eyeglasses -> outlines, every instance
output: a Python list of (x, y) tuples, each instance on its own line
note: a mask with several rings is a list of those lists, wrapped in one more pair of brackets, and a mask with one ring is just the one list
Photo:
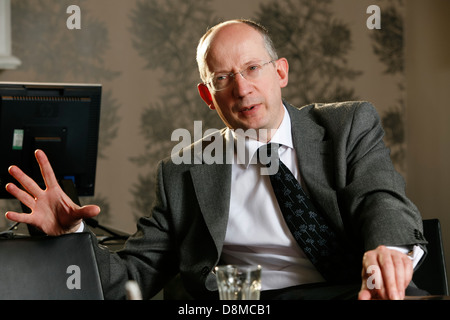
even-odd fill
[(250, 81), (257, 80), (261, 75), (263, 67), (264, 67), (270, 63), (276, 62), (273, 60), (260, 64), (252, 64), (247, 67), (243, 70), (239, 71), (235, 73), (223, 73), (213, 74), (211, 81), (206, 84), (211, 86), (214, 91), (220, 91), (225, 89), (229, 87), (233, 81), (237, 74), (241, 74), (242, 77)]

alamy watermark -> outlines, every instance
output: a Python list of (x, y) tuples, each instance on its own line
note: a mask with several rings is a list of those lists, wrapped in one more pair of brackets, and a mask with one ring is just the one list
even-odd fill
[(66, 19), (66, 25), (67, 29), (72, 30), (77, 29), (77, 30), (81, 29), (81, 10), (79, 6), (75, 5), (71, 5), (67, 7), (66, 12), (66, 13), (71, 15)]
[(261, 164), (260, 171), (261, 175), (272, 175), (277, 173), (279, 165), (278, 150), (274, 149), (260, 148), (255, 156), (249, 154), (245, 146), (248, 139), (263, 141), (267, 141), (275, 130), (267, 129), (249, 129), (245, 130), (241, 129), (231, 130), (231, 134), (238, 137), (238, 139), (230, 139), (224, 138), (220, 130), (214, 129), (208, 129), (203, 132), (202, 121), (194, 121), (194, 126), (193, 137), (190, 131), (184, 128), (179, 128), (173, 131), (171, 137), (171, 141), (179, 141), (179, 143), (173, 147), (171, 155), (172, 162), (175, 164), (236, 164)]
[[(71, 15), (66, 19), (66, 25), (67, 29), (72, 30), (77, 30), (81, 29), (81, 8), (77, 5), (69, 5), (66, 10), (66, 13)], [(381, 8), (377, 5), (369, 5), (366, 10), (366, 14), (372, 14), (367, 18), (366, 23), (367, 28), (372, 30), (375, 29), (381, 29)]]
[(366, 13), (371, 15), (367, 18), (366, 23), (367, 28), (371, 30), (376, 29), (381, 29), (381, 10), (379, 6), (377, 5), (371, 5), (367, 7)]
[(75, 265), (71, 265), (67, 267), (66, 273), (71, 275), (66, 279), (66, 285), (69, 290), (75, 290), (73, 289), (80, 290), (81, 288), (81, 270), (79, 266)]
[(369, 290), (377, 289), (381, 289), (381, 281), (382, 283), (381, 276), (381, 271), (378, 265), (369, 265), (366, 271), (368, 275), (369, 273), (370, 275), (366, 281), (366, 285)]

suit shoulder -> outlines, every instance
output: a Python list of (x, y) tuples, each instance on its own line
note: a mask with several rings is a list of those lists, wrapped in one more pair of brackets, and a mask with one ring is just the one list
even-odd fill
[(367, 101), (344, 101), (346, 102), (322, 103), (316, 103), (310, 104), (300, 108), (309, 108), (314, 113), (326, 116), (339, 116), (344, 117), (352, 115), (356, 112), (363, 113), (376, 114), (377, 112), (373, 104)]
[(380, 120), (379, 114), (373, 104), (367, 101), (344, 101), (346, 102), (324, 103), (315, 103), (304, 106), (298, 109), (306, 111), (315, 119), (315, 121), (324, 125), (329, 124), (335, 124), (341, 126), (347, 123), (355, 121), (368, 122), (379, 122)]

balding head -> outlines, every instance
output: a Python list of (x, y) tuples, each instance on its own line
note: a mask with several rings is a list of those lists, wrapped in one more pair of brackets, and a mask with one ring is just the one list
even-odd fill
[[(206, 61), (212, 45), (217, 34), (225, 29), (230, 29), (234, 27), (238, 27), (251, 28), (259, 33), (264, 46), (271, 60), (275, 60), (279, 58), (273, 44), (273, 42), (266, 28), (259, 24), (255, 22), (250, 20), (240, 19), (236, 19), (223, 22), (214, 26), (207, 31), (200, 40), (197, 49), (197, 62), (199, 70), (200, 76), (203, 82), (207, 82), (208, 70)], [(237, 33), (238, 28), (235, 28)]]

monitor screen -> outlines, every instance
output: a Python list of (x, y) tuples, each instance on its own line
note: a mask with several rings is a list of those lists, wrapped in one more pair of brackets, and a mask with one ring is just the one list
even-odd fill
[(35, 83), (0, 82), (0, 198), (12, 198), (5, 189), (5, 185), (10, 182), (17, 182), (8, 174), (8, 167), (14, 164), (18, 166), (28, 175), (44, 187), (43, 180), (34, 155), (35, 149), (42, 149), (47, 155), (58, 180), (73, 181), (78, 196), (94, 196), (98, 142), (101, 96), (102, 86), (98, 84)]

